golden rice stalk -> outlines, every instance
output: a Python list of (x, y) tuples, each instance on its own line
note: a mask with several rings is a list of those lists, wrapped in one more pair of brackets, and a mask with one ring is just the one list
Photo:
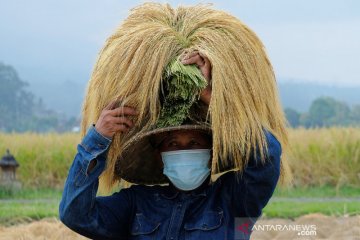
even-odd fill
[[(228, 160), (234, 162), (235, 166), (242, 170), (246, 164), (253, 149), (258, 146), (262, 156), (266, 148), (265, 140), (262, 127), (269, 130), (280, 140), (284, 151), (287, 145), (286, 121), (279, 101), (275, 77), (271, 65), (261, 42), (254, 32), (236, 18), (225, 12), (212, 9), (209, 5), (198, 5), (186, 7), (181, 6), (174, 8), (167, 4), (153, 3), (145, 3), (131, 10), (130, 14), (107, 40), (105, 45), (101, 51), (89, 82), (85, 101), (83, 107), (82, 136), (84, 136), (88, 127), (96, 122), (103, 108), (111, 101), (116, 99), (121, 100), (121, 105), (127, 105), (135, 108), (139, 111), (139, 115), (134, 121), (136, 127), (129, 133), (115, 135), (108, 154), (107, 167), (101, 178), (106, 187), (110, 187), (118, 180), (114, 173), (115, 162), (121, 152), (124, 142), (137, 132), (146, 131), (156, 124), (160, 110), (159, 96), (164, 69), (171, 61), (185, 52), (196, 50), (207, 56), (212, 64), (212, 96), (210, 105), (208, 110), (213, 131), (213, 159), (221, 159), (226, 166)], [(287, 167), (286, 160), (282, 159), (281, 174), (283, 180)], [(218, 166), (217, 160), (212, 162), (212, 172), (216, 173)]]

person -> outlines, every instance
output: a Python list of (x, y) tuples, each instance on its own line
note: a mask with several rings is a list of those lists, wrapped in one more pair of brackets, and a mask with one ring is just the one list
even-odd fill
[[(131, 118), (137, 115), (136, 109), (126, 106), (114, 108), (114, 103), (110, 103), (102, 112), (96, 124), (90, 128), (78, 147), (78, 152), (70, 169), (65, 185), (59, 209), (61, 221), (72, 230), (84, 236), (94, 239), (233, 239), (250, 239), (250, 233), (239, 232), (236, 225), (236, 218), (247, 218), (254, 224), (271, 197), (279, 178), (280, 168), (281, 145), (274, 135), (265, 130), (267, 150), (264, 162), (260, 160), (260, 155), (253, 155), (241, 174), (235, 171), (228, 171), (213, 181), (210, 175), (212, 143), (212, 136), (211, 129), (192, 124), (158, 129), (138, 137), (130, 144), (132, 156), (151, 147), (154, 151), (145, 159), (141, 159), (144, 164), (153, 161), (153, 165), (161, 168), (168, 181), (169, 185), (133, 185), (128, 188), (124, 188), (110, 196), (96, 196), (99, 182), (98, 178), (105, 168), (107, 153), (113, 137), (117, 132), (128, 132), (133, 126)], [(211, 64), (207, 57), (195, 51), (182, 60), (182, 64), (195, 64), (210, 84), (211, 82)], [(211, 84), (200, 94), (202, 102), (209, 104), (211, 100)], [(152, 145), (145, 148), (140, 142)]]

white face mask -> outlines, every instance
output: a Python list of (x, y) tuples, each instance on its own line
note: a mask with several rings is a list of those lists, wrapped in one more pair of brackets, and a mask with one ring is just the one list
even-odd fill
[(210, 170), (208, 166), (208, 163), (210, 159), (210, 149), (194, 149), (192, 150), (183, 150), (163, 152), (161, 154), (164, 165), (164, 170), (163, 172), (169, 179), (177, 188), (185, 191), (192, 190), (200, 186), (206, 179), (210, 175)]

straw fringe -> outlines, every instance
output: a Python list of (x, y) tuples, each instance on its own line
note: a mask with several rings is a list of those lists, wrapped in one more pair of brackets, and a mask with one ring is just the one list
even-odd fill
[[(102, 185), (109, 188), (119, 179), (114, 174), (115, 163), (126, 141), (137, 132), (150, 130), (157, 122), (161, 108), (159, 98), (164, 70), (171, 61), (185, 52), (197, 50), (208, 57), (212, 65), (212, 96), (209, 108), (209, 113), (213, 134), (213, 159), (221, 159), (226, 166), (227, 161), (233, 161), (240, 170), (244, 169), (253, 150), (258, 148), (263, 159), (266, 152), (266, 145), (263, 128), (272, 132), (280, 142), (284, 151), (287, 145), (286, 121), (278, 97), (275, 76), (262, 44), (256, 35), (238, 19), (222, 11), (214, 10), (207, 5), (199, 5), (188, 7), (171, 8), (169, 4), (145, 3), (131, 10), (129, 17), (118, 27), (113, 35), (108, 38), (104, 47), (101, 51), (89, 82), (83, 107), (82, 136), (84, 136), (89, 126), (96, 122), (103, 108), (111, 101), (116, 99), (120, 101), (120, 105), (132, 106), (139, 111), (138, 117), (134, 118), (135, 128), (127, 134), (118, 134), (114, 136), (107, 158), (107, 167), (101, 178)], [(287, 163), (283, 157), (281, 167), (281, 179), (285, 179)], [(219, 167), (217, 161), (213, 161), (213, 174)]]

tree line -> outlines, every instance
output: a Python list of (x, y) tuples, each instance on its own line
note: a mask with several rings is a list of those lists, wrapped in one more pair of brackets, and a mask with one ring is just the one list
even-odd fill
[(297, 128), (295, 127), (315, 128), (320, 127), (341, 126), (345, 127), (350, 126), (360, 126), (360, 105), (355, 105), (351, 107), (347, 104), (330, 97), (319, 97), (313, 101), (308, 111), (309, 112), (301, 113), (291, 108), (286, 108), (285, 111), (286, 117), (291, 127)]
[(0, 62), (0, 131), (5, 132), (24, 132), (28, 131), (39, 132), (45, 132), (52, 131), (61, 132), (70, 131), (73, 127), (78, 125), (78, 120), (73, 117), (69, 118), (50, 109), (46, 108), (41, 98), (37, 98), (34, 94), (27, 89), (29, 84), (19, 78), (17, 71), (12, 66), (4, 64)]

